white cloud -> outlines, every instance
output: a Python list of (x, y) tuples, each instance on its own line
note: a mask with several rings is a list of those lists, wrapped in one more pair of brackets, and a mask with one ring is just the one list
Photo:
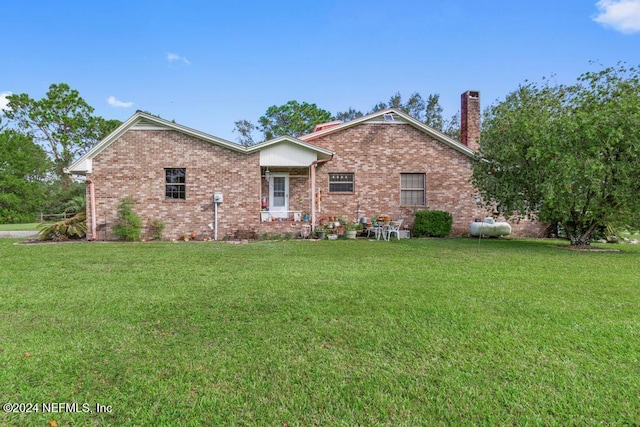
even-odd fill
[(183, 62), (188, 65), (190, 65), (190, 61), (186, 58), (176, 54), (172, 53), (167, 53), (167, 60), (170, 62), (174, 62), (176, 61)]
[(610, 27), (617, 31), (628, 34), (640, 32), (640, 0), (600, 0), (595, 4), (600, 13), (593, 17), (593, 20), (605, 26)]
[(5, 110), (7, 110), (8, 101), (7, 96), (11, 95), (13, 93), (9, 92), (4, 92), (0, 93), (0, 111)]
[(124, 102), (119, 100), (113, 96), (111, 96), (107, 98), (107, 100), (108, 104), (113, 107), (120, 108), (127, 108), (133, 106), (134, 102)]

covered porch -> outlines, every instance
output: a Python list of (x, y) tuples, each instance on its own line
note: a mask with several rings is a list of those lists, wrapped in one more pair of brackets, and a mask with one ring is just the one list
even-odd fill
[(256, 145), (252, 149), (259, 150), (260, 156), (260, 211), (256, 213), (259, 219), (259, 233), (298, 233), (304, 223), (312, 226), (315, 210), (314, 202), (315, 170), (318, 163), (329, 161), (333, 155), (331, 151), (297, 139), (292, 137), (285, 136)]
[(277, 167), (261, 166), (261, 205), (260, 218), (261, 222), (294, 221), (294, 222), (309, 221), (311, 208), (309, 167)]

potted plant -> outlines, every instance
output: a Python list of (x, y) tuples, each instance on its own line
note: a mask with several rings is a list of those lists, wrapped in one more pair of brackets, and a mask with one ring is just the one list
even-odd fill
[(341, 216), (336, 219), (335, 226), (338, 235), (343, 236), (344, 236), (345, 232), (346, 232), (347, 226), (349, 223), (348, 219), (344, 216)]
[(347, 222), (345, 225), (345, 238), (348, 239), (355, 239), (359, 229), (361, 229), (361, 223)]
[(326, 233), (326, 231), (324, 227), (316, 227), (315, 229), (316, 237), (321, 240), (325, 239)]
[(329, 224), (328, 224), (326, 229), (327, 235), (326, 237), (330, 240), (337, 240), (338, 236), (337, 232), (337, 228), (331, 223)]

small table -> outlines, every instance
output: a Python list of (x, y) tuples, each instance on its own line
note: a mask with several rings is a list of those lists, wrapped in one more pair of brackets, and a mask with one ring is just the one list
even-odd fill
[(388, 230), (390, 223), (391, 222), (379, 222), (377, 227), (376, 234), (376, 239), (379, 240), (382, 234), (383, 240), (389, 241), (388, 234)]

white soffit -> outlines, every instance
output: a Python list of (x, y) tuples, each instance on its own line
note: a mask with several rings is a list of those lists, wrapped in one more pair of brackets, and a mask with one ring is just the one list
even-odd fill
[(297, 144), (290, 142), (282, 142), (282, 143), (271, 145), (260, 150), (260, 166), (268, 166), (307, 167), (313, 162), (317, 160), (317, 153), (314, 151), (303, 147)]

